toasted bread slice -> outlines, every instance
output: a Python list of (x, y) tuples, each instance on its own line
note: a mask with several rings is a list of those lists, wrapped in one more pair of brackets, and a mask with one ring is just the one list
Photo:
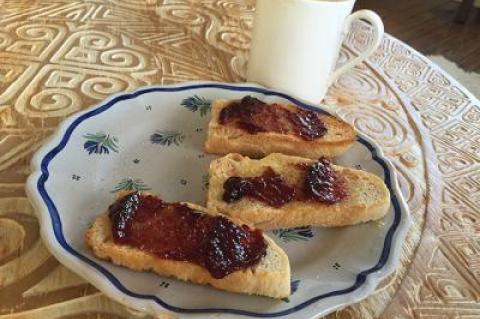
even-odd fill
[[(335, 117), (328, 115), (320, 115), (327, 129), (327, 133), (322, 137), (309, 141), (303, 139), (295, 135), (272, 132), (261, 132), (254, 134), (250, 134), (243, 130), (232, 125), (223, 125), (219, 123), (219, 116), (222, 109), (229, 105), (233, 100), (215, 100), (212, 106), (212, 115), (208, 129), (208, 134), (205, 146), (205, 152), (218, 154), (239, 153), (250, 157), (257, 158), (276, 152), (316, 159), (322, 156), (333, 157), (344, 153), (353, 143), (356, 137), (356, 133), (351, 125)], [(282, 105), (281, 107), (291, 110), (295, 110), (299, 107), (292, 105)]]
[(222, 198), (224, 191), (223, 186), (225, 181), (232, 176), (248, 177), (261, 176), (267, 167), (271, 167), (288, 185), (299, 185), (303, 175), (297, 164), (312, 164), (314, 160), (274, 153), (260, 160), (255, 160), (236, 154), (230, 154), (212, 162), (210, 166), (210, 178), (207, 205), (209, 210), (219, 212), (234, 218), (238, 218), (259, 228), (266, 230), (271, 229), (295, 227), (307, 225), (330, 226), (338, 226), (351, 225), (381, 218), (385, 215), (390, 206), (390, 194), (382, 179), (372, 174), (363, 171), (332, 165), (333, 169), (344, 178), (348, 196), (337, 203), (331, 204), (309, 201), (292, 201), (279, 208), (275, 208), (255, 199), (244, 197), (235, 202), (227, 203)]
[[(290, 295), (290, 268), (288, 258), (284, 251), (268, 237), (264, 235), (265, 240), (268, 245), (266, 255), (253, 267), (234, 272), (221, 279), (214, 279), (206, 268), (193, 263), (159, 258), (154, 255), (133, 247), (115, 244), (112, 237), (110, 218), (106, 212), (97, 217), (95, 221), (85, 234), (86, 242), (96, 256), (102, 259), (111, 260), (114, 264), (119, 265), (138, 271), (153, 271), (162, 276), (167, 276), (199, 284), (207, 284), (219, 289), (234, 292), (266, 296), (274, 298), (283, 298)], [(205, 208), (189, 203), (183, 203), (199, 212), (209, 213)]]

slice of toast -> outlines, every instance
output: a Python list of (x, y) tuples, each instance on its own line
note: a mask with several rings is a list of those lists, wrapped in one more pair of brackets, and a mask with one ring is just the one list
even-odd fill
[[(275, 152), (315, 159), (322, 156), (333, 157), (344, 153), (353, 143), (356, 137), (356, 133), (351, 125), (335, 117), (328, 115), (321, 115), (321, 119), (327, 129), (326, 135), (311, 141), (305, 140), (295, 135), (272, 132), (261, 132), (254, 134), (250, 134), (243, 130), (232, 125), (223, 125), (219, 123), (219, 118), (221, 110), (230, 104), (233, 100), (215, 100), (212, 106), (212, 116), (208, 128), (208, 136), (204, 147), (206, 152), (224, 155), (230, 153), (239, 153), (251, 157), (258, 158)], [(281, 107), (294, 111), (299, 107), (292, 105), (282, 105), (278, 107)]]
[[(190, 262), (167, 259), (162, 259), (154, 255), (136, 248), (125, 245), (119, 245), (113, 242), (110, 219), (107, 212), (98, 216), (85, 235), (86, 243), (92, 250), (95, 256), (102, 259), (109, 260), (116, 264), (138, 271), (152, 271), (162, 276), (167, 276), (199, 284), (207, 284), (219, 289), (234, 292), (266, 296), (274, 298), (284, 298), (290, 295), (290, 267), (288, 258), (284, 251), (271, 239), (264, 234), (264, 238), (267, 244), (267, 253), (255, 266), (242, 270), (236, 271), (220, 279), (214, 279), (206, 268)], [(205, 208), (189, 203), (183, 203), (196, 211), (210, 214)], [(238, 224), (245, 224), (232, 220)]]
[(233, 176), (246, 177), (253, 177), (262, 175), (266, 168), (271, 167), (288, 185), (299, 185), (305, 174), (298, 168), (299, 164), (312, 164), (314, 160), (274, 153), (260, 160), (256, 160), (236, 154), (230, 154), (212, 162), (210, 166), (210, 177), (207, 204), (208, 209), (242, 220), (264, 230), (282, 228), (298, 227), (307, 225), (328, 226), (345, 226), (382, 218), (390, 208), (390, 194), (382, 179), (372, 174), (363, 171), (332, 165), (337, 174), (343, 177), (348, 196), (336, 203), (330, 204), (312, 201), (291, 201), (279, 208), (275, 208), (261, 201), (248, 197), (244, 197), (232, 203), (227, 203), (222, 199), (224, 191), (223, 185), (228, 178)]

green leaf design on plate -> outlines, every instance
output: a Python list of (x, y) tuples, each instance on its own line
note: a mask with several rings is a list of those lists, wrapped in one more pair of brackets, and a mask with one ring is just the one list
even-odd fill
[(161, 130), (157, 130), (155, 133), (150, 136), (150, 139), (151, 143), (155, 144), (159, 144), (165, 146), (175, 145), (179, 146), (184, 141), (185, 137), (186, 136), (182, 133), (177, 131)]
[(314, 236), (310, 226), (301, 226), (303, 227), (298, 227), (285, 229), (281, 229), (273, 230), (273, 234), (280, 238), (283, 242), (296, 241), (307, 241)]
[(199, 95), (194, 95), (194, 96), (187, 98), (183, 99), (181, 103), (182, 106), (193, 112), (200, 111), (200, 116), (205, 116), (211, 109), (211, 103), (212, 101), (203, 97), (197, 96)]
[(88, 152), (89, 155), (93, 153), (98, 154), (108, 154), (112, 151), (118, 153), (118, 145), (117, 147), (118, 140), (117, 138), (109, 134), (102, 132), (98, 132), (94, 134), (89, 133), (82, 136), (87, 140), (83, 145), (84, 149)]
[(124, 178), (117, 184), (111, 192), (111, 193), (115, 193), (121, 191), (141, 191), (150, 190), (151, 188), (146, 185), (141, 179), (125, 178)]

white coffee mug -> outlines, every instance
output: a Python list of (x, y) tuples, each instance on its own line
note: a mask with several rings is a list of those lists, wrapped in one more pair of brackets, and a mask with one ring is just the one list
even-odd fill
[[(252, 39), (247, 72), (247, 81), (254, 82), (290, 93), (315, 104), (322, 101), (329, 85), (343, 73), (368, 57), (380, 44), (383, 34), (384, 27), (380, 17), (371, 10), (360, 10), (350, 15), (355, 0), (257, 0)], [(365, 51), (334, 71), (341, 44), (352, 23), (356, 19), (366, 20), (373, 25), (373, 39)]]

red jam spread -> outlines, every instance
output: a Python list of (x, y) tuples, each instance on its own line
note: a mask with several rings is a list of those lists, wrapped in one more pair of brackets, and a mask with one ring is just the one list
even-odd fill
[(285, 181), (269, 167), (265, 170), (261, 176), (255, 177), (231, 177), (226, 180), (223, 186), (224, 190), (223, 199), (226, 202), (230, 203), (238, 200), (245, 196), (254, 198), (267, 203), (269, 205), (275, 207), (280, 207), (292, 200), (295, 196), (295, 189), (285, 183)]
[(305, 140), (310, 141), (321, 137), (326, 134), (327, 130), (318, 113), (298, 108), (296, 111), (289, 110), (278, 104), (268, 104), (250, 96), (246, 96), (239, 101), (234, 101), (221, 110), (219, 117), (219, 123), (223, 125), (232, 124), (241, 129), (251, 134), (256, 134), (260, 132), (274, 132), (282, 134), (291, 134), (296, 135)]
[(244, 196), (253, 198), (264, 202), (270, 206), (277, 208), (281, 207), (287, 203), (293, 201), (315, 201), (330, 204), (340, 201), (348, 195), (343, 179), (338, 176), (332, 168), (330, 163), (326, 158), (322, 158), (310, 165), (297, 165), (297, 167), (303, 171), (304, 177), (298, 185), (288, 185), (272, 168), (268, 167), (261, 176), (255, 177), (230, 177), (225, 181), (223, 186), (224, 190), (223, 199), (225, 202), (229, 203), (239, 200)]
[(161, 258), (174, 260), (191, 262), (206, 268), (214, 278), (222, 278), (235, 271), (247, 268), (256, 265), (266, 253), (266, 243), (260, 230), (251, 228), (246, 225), (239, 226), (222, 216), (213, 216), (198, 212), (181, 203), (167, 203), (154, 196), (137, 193), (131, 193), (119, 199), (109, 207), (109, 216), (112, 226), (113, 241), (117, 244), (128, 245), (156, 255)]
[(307, 199), (320, 202), (331, 204), (338, 202), (347, 196), (344, 180), (340, 179), (332, 168), (331, 163), (326, 158), (322, 158), (313, 164), (305, 167), (304, 190), (303, 194)]

